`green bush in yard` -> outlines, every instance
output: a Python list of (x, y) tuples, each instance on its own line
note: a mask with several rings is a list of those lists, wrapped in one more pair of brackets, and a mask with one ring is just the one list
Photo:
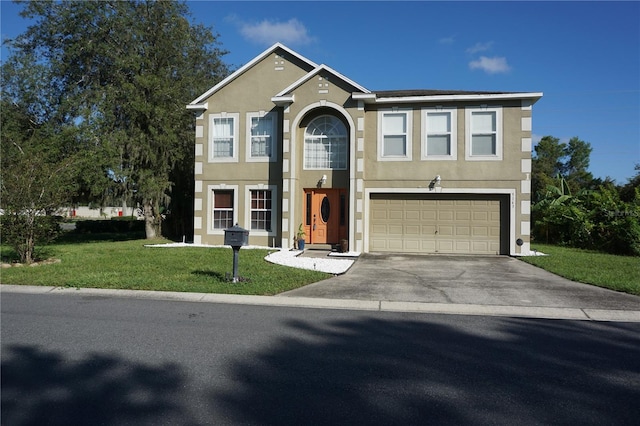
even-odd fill
[(597, 190), (581, 191), (574, 196), (568, 190), (562, 177), (558, 177), (558, 186), (549, 186), (545, 198), (534, 205), (532, 209), (534, 242), (601, 251), (612, 254), (640, 256), (640, 190), (635, 187), (635, 198), (627, 203), (620, 198), (619, 192), (609, 181), (602, 184)]
[(60, 227), (61, 217), (48, 215), (28, 215), (17, 212), (5, 212), (0, 221), (0, 231), (3, 242), (13, 248), (21, 263), (30, 263), (39, 259), (41, 247), (53, 241), (60, 233)]

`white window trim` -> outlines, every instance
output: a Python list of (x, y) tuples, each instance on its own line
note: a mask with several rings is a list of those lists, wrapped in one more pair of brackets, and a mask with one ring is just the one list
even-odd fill
[[(412, 154), (413, 148), (412, 137), (412, 123), (413, 109), (405, 109), (394, 108), (390, 109), (383, 109), (378, 111), (378, 126), (377, 161), (412, 161)], [(383, 119), (384, 115), (389, 113), (395, 113), (393, 114), (401, 113), (405, 114), (407, 130), (406, 135), (406, 155), (402, 156), (385, 156), (383, 152), (384, 146)]]
[[(458, 143), (457, 128), (457, 115), (458, 109), (455, 107), (449, 107), (445, 108), (439, 107), (434, 108), (423, 108), (421, 113), (422, 127), (422, 144), (421, 159), (428, 161), (448, 161), (457, 160), (457, 147)], [(427, 115), (430, 113), (441, 113), (446, 112), (450, 113), (451, 123), (451, 130), (450, 132), (451, 140), (450, 155), (429, 155), (427, 151), (428, 124)]]
[[(209, 114), (209, 127), (208, 131), (209, 135), (208, 140), (208, 160), (210, 163), (225, 162), (238, 162), (238, 147), (239, 131), (238, 133), (239, 125), (239, 113), (229, 113), (224, 112), (216, 114)], [(234, 133), (233, 142), (233, 157), (213, 157), (214, 150), (213, 147), (213, 136), (214, 120), (217, 118), (233, 118), (233, 129)]]
[[(489, 107), (482, 106), (478, 107), (469, 107), (465, 108), (465, 160), (470, 161), (501, 161), (503, 158), (503, 136), (504, 132), (503, 123), (503, 110), (501, 106), (495, 106)], [(496, 112), (496, 155), (472, 155), (471, 144), (472, 139), (471, 118), (473, 112)]]
[(208, 202), (207, 223), (207, 234), (212, 235), (224, 235), (224, 229), (213, 229), (213, 218), (214, 198), (213, 194), (215, 190), (233, 191), (233, 224), (235, 225), (238, 221), (238, 185), (217, 184), (219, 185), (207, 185)]
[[(245, 185), (245, 221), (246, 227), (250, 232), (251, 235), (262, 236), (277, 236), (278, 220), (277, 211), (278, 213), (279, 200), (276, 185), (269, 185), (260, 184), (256, 185)], [(271, 221), (272, 227), (271, 231), (259, 230), (255, 230), (251, 229), (251, 190), (270, 190), (272, 198), (271, 203), (272, 208), (271, 213)]]
[[(258, 112), (248, 112), (246, 115), (246, 162), (273, 162), (277, 161), (278, 132), (277, 115), (275, 112), (269, 112), (262, 111)], [(255, 157), (251, 155), (252, 140), (251, 133), (251, 124), (253, 118), (263, 118), (269, 116), (272, 120), (271, 151), (269, 157)]]

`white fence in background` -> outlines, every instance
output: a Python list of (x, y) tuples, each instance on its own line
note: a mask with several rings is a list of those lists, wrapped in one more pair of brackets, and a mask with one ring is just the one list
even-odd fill
[(113, 217), (128, 216), (133, 216), (139, 219), (143, 219), (143, 216), (139, 214), (138, 208), (128, 207), (124, 209), (121, 207), (113, 207), (93, 208), (83, 206), (79, 207), (73, 208), (68, 208), (63, 211), (63, 216), (69, 218), (81, 218), (85, 219), (89, 218), (94, 219), (108, 219)]

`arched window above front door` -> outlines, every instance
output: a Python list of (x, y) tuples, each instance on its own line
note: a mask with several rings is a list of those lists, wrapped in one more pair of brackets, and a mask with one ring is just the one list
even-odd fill
[(347, 168), (347, 131), (346, 127), (342, 121), (336, 117), (331, 115), (322, 115), (312, 120), (307, 127), (305, 131), (304, 148), (304, 169), (324, 169), (343, 170)]

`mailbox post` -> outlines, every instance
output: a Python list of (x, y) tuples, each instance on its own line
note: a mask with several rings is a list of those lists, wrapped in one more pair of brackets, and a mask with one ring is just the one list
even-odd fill
[(224, 244), (232, 247), (233, 251), (233, 283), (238, 283), (238, 269), (239, 251), (241, 247), (248, 244), (248, 239), (249, 231), (240, 227), (236, 223), (236, 225), (232, 227), (225, 230)]

